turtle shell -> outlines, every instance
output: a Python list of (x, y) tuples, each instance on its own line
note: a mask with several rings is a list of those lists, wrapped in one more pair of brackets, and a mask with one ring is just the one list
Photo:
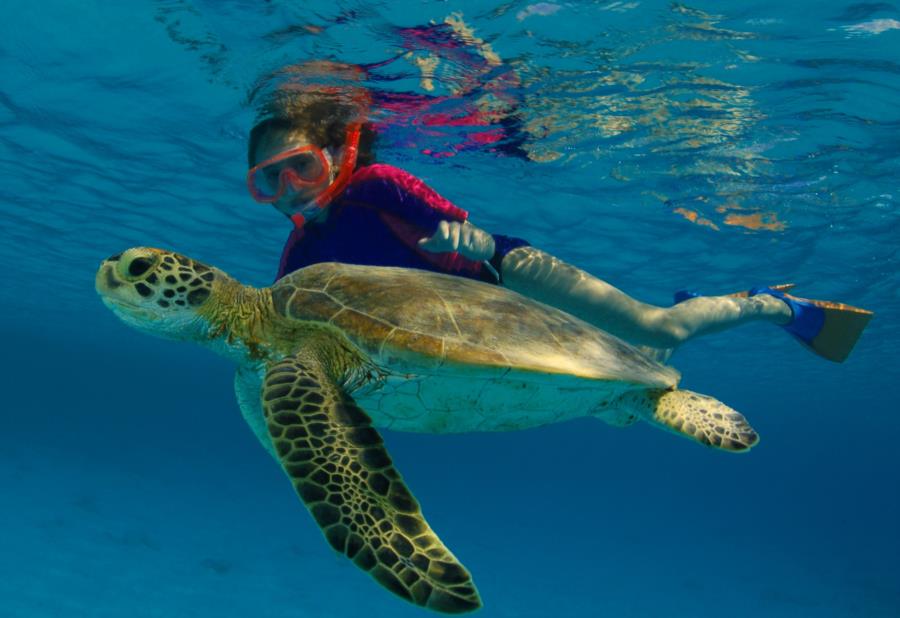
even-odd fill
[(679, 372), (656, 362), (623, 341), (571, 315), (525, 297), (508, 289), (460, 277), (413, 269), (353, 265), (337, 263), (320, 263), (291, 273), (270, 288), (276, 311), (288, 319), (331, 323), (376, 361), (392, 356), (414, 364), (434, 367), (450, 365), (462, 368), (507, 368), (664, 388), (678, 384)]

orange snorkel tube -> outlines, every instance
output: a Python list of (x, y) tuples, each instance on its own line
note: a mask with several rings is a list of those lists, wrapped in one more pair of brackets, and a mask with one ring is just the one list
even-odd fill
[[(314, 203), (321, 209), (326, 208), (334, 198), (345, 189), (356, 167), (361, 130), (361, 123), (353, 123), (348, 126), (346, 137), (345, 148), (338, 173), (333, 182), (318, 196), (314, 199)], [(304, 226), (306, 219), (300, 212), (289, 217), (298, 230)]]

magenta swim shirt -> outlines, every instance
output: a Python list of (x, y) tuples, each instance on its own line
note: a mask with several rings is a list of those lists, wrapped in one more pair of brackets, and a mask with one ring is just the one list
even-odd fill
[[(484, 264), (467, 259), (457, 253), (432, 253), (417, 247), (418, 240), (433, 235), (441, 220), (466, 221), (468, 213), (453, 204), (410, 173), (389, 165), (375, 164), (358, 169), (343, 192), (330, 205), (328, 219), (322, 223), (312, 222), (292, 231), (283, 250), (277, 279), (295, 270), (317, 263), (331, 261), (364, 265), (408, 267), (462, 276), (498, 284), (496, 278)], [(529, 245), (526, 240), (500, 235), (493, 235), (497, 247), (491, 263), (498, 272), (503, 256), (514, 248)]]

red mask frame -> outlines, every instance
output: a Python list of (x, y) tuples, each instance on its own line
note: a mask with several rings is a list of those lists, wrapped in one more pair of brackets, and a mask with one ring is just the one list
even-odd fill
[[(284, 194), (289, 184), (295, 187), (314, 186), (320, 183), (330, 175), (331, 168), (320, 147), (308, 145), (281, 152), (250, 169), (247, 175), (248, 190), (255, 201), (269, 204), (277, 202)], [(334, 198), (346, 187), (356, 167), (362, 123), (351, 123), (347, 129), (342, 159), (336, 177), (321, 193), (312, 200), (313, 204), (321, 209), (326, 208)], [(319, 159), (322, 170), (315, 178), (305, 178), (289, 167), (282, 169), (279, 173), (278, 187), (274, 194), (268, 195), (257, 186), (256, 175), (267, 166), (273, 165), (304, 152), (310, 152)], [(298, 229), (303, 227), (307, 218), (301, 213), (295, 213), (289, 217)]]
[[(321, 148), (314, 145), (307, 145), (286, 150), (269, 158), (250, 169), (247, 175), (247, 186), (252, 198), (256, 201), (262, 203), (273, 203), (278, 201), (283, 195), (289, 185), (296, 189), (306, 186), (314, 186), (321, 183), (329, 177), (331, 168)], [(315, 177), (306, 177), (292, 167), (286, 166), (278, 172), (277, 189), (273, 192), (266, 192), (261, 186), (259, 175), (265, 173), (266, 168), (276, 165), (304, 153), (310, 153), (317, 160), (319, 171)]]

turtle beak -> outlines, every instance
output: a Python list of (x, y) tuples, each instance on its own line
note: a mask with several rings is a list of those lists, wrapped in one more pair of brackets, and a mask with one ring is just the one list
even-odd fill
[(126, 284), (117, 276), (115, 269), (115, 261), (111, 258), (101, 262), (100, 266), (95, 276), (95, 289), (100, 296), (106, 299), (117, 295), (119, 290)]
[(124, 284), (116, 277), (114, 267), (109, 260), (104, 260), (99, 268), (95, 277), (95, 289), (100, 294), (104, 296), (107, 290), (115, 290)]
[(132, 285), (130, 285), (118, 275), (116, 266), (120, 256), (116, 255), (102, 262), (95, 276), (95, 288), (104, 304), (116, 315), (125, 322), (137, 327), (157, 320), (158, 316), (151, 310), (145, 307), (140, 296)]

